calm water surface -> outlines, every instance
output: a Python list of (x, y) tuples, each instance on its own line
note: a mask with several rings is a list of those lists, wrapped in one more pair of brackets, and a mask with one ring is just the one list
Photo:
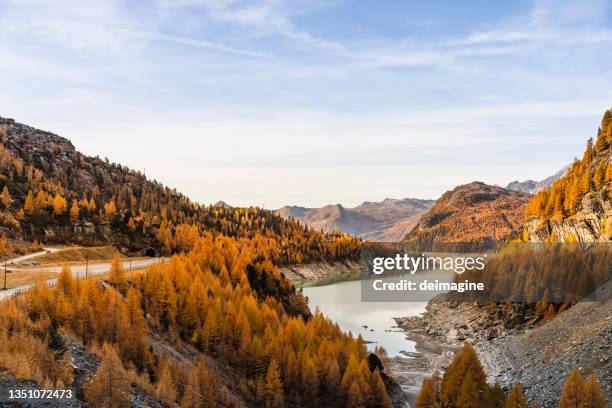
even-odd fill
[[(416, 316), (425, 311), (426, 301), (414, 302), (361, 302), (361, 280), (343, 281), (323, 286), (304, 287), (304, 294), (308, 297), (311, 310), (317, 308), (324, 314), (339, 325), (343, 330), (352, 332), (354, 336), (361, 334), (364, 339), (369, 342), (368, 348), (372, 349), (377, 346), (383, 346), (391, 357), (398, 355), (403, 351), (408, 352), (415, 351), (415, 343), (405, 338), (404, 334), (400, 329), (395, 327), (394, 317)], [(446, 272), (436, 271), (430, 271), (425, 273), (412, 275), (408, 274), (377, 278), (389, 282), (404, 279), (422, 279), (446, 281), (452, 281), (452, 275)]]

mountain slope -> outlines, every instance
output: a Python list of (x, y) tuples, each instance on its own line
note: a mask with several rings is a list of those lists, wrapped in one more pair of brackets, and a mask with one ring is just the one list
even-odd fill
[(195, 232), (213, 232), (233, 237), (257, 238), (270, 247), (273, 260), (288, 263), (298, 263), (303, 260), (355, 256), (360, 243), (350, 238), (337, 234), (326, 236), (259, 208), (235, 208), (222, 203), (207, 207), (193, 202), (180, 193), (146, 177), (141, 173), (102, 158), (83, 155), (65, 138), (18, 123), (11, 119), (0, 118), (0, 190), (2, 194), (0, 209), (0, 231), (10, 237), (30, 241), (36, 240), (49, 243), (112, 244), (126, 252), (167, 254), (191, 249)]
[(540, 181), (528, 180), (521, 182), (517, 180), (509, 183), (506, 187), (506, 189), (520, 191), (532, 194), (534, 194), (542, 189), (551, 187), (554, 182), (559, 179), (563, 177), (567, 172), (570, 166), (566, 166), (556, 173)]
[(604, 114), (596, 142), (589, 138), (582, 160), (576, 160), (571, 166), (564, 177), (554, 182), (551, 188), (542, 190), (532, 198), (525, 212), (527, 218), (523, 239), (532, 242), (554, 241), (569, 242), (604, 242), (612, 239), (612, 111), (608, 110)]
[(358, 256), (361, 242), (341, 233), (323, 234), (258, 208), (204, 207), (126, 167), (80, 154), (66, 139), (0, 118), (0, 230), (14, 238), (69, 242), (111, 242), (137, 251), (144, 248), (176, 253), (169, 260), (142, 271), (126, 272), (117, 256), (108, 275), (76, 279), (68, 265), (60, 271), (53, 288), (40, 279), (31, 289), (0, 302), (0, 335), (5, 349), (0, 354), (0, 383), (19, 384), (24, 381), (36, 388), (72, 389), (78, 400), (96, 406), (249, 406), (338, 406), (391, 407), (387, 385), (393, 382), (383, 374), (378, 359), (369, 356), (364, 340), (342, 332), (339, 326), (318, 313), (312, 314), (302, 293), (276, 268), (278, 264), (320, 259), (344, 259)]
[(594, 372), (598, 377), (608, 400), (612, 399), (612, 362), (610, 348), (612, 340), (612, 327), (609, 320), (612, 315), (612, 285), (608, 284), (600, 289), (601, 295), (600, 301), (581, 301), (545, 324), (529, 329), (524, 332), (518, 331), (506, 336), (501, 336), (490, 342), (478, 342), (477, 347), (480, 355), (486, 366), (490, 381), (499, 381), (508, 388), (519, 382), (524, 388), (528, 397), (540, 401), (544, 407), (556, 407), (564, 385), (573, 367), (579, 367), (584, 376)]
[(405, 241), (410, 242), (432, 243), (451, 242), (493, 242), (507, 239), (522, 228), (524, 207), (529, 199), (530, 195), (526, 193), (509, 190), (495, 186), (490, 186), (480, 182), (473, 182), (458, 187), (443, 194), (429, 211), (423, 215), (415, 228), (406, 236)]
[(337, 230), (369, 240), (384, 241), (398, 241), (415, 226), (421, 215), (430, 208), (434, 201), (408, 198), (402, 199), (386, 199), (380, 202), (364, 202), (355, 208), (346, 208), (339, 204), (326, 206), (319, 208), (308, 208), (293, 206), (285, 206), (275, 212), (286, 219), (294, 218), (316, 230), (322, 230), (328, 232)]

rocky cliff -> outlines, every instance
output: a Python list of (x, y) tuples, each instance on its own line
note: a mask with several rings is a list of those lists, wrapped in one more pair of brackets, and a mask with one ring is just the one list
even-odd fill
[(595, 143), (589, 138), (582, 159), (574, 161), (565, 176), (554, 182), (550, 188), (539, 191), (531, 200), (526, 209), (526, 220), (523, 239), (530, 242), (603, 242), (610, 241), (612, 237), (612, 111), (606, 111)]
[(517, 180), (509, 183), (506, 187), (506, 189), (520, 191), (528, 193), (533, 194), (542, 189), (551, 187), (554, 182), (564, 176), (569, 168), (569, 166), (567, 166), (562, 169), (553, 175), (546, 178), (540, 181), (529, 180), (521, 181), (523, 182)]
[(562, 242), (606, 242), (611, 240), (610, 230), (612, 226), (612, 192), (609, 187), (605, 187), (600, 190), (586, 194), (582, 199), (577, 213), (566, 219), (561, 220), (547, 219), (539, 217), (530, 217), (525, 224), (525, 236), (529, 242), (547, 242), (552, 240)]

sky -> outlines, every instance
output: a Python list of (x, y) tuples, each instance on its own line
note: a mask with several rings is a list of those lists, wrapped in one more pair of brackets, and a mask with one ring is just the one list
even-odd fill
[(233, 205), (257, 205), (275, 209), (285, 205), (318, 206), (338, 202), (348, 207), (389, 197), (437, 198), (447, 189), (476, 180), (504, 186), (512, 180), (542, 179), (554, 173), (582, 153), (586, 139), (595, 136), (604, 110), (612, 107), (612, 3), (605, 0), (466, 1), (314, 0), (182, 0), (132, 1), (0, 0), (0, 115), (68, 137), (80, 151), (133, 167), (205, 204), (223, 200)]

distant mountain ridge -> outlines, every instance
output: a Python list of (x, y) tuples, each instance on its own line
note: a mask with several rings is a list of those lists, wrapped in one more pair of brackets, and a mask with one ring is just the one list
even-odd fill
[(351, 208), (347, 208), (339, 204), (328, 205), (320, 208), (310, 208), (295, 206), (285, 206), (275, 212), (286, 219), (293, 218), (315, 229), (327, 232), (337, 230), (370, 240), (381, 241), (399, 241), (416, 225), (420, 217), (434, 204), (435, 200), (414, 199), (412, 198), (396, 199), (387, 198), (379, 202), (364, 201), (361, 205)]
[(406, 236), (405, 241), (410, 242), (431, 243), (488, 242), (504, 241), (522, 229), (524, 217), (524, 208), (530, 197), (528, 193), (506, 189), (498, 186), (492, 186), (476, 181), (471, 183), (459, 186), (443, 194), (429, 211), (423, 215), (415, 228)]
[(559, 171), (553, 175), (546, 178), (540, 181), (526, 180), (521, 182), (517, 180), (510, 182), (506, 187), (506, 189), (525, 192), (527, 193), (534, 194), (542, 189), (551, 187), (553, 183), (563, 177), (567, 172), (570, 167), (569, 165), (563, 168)]

